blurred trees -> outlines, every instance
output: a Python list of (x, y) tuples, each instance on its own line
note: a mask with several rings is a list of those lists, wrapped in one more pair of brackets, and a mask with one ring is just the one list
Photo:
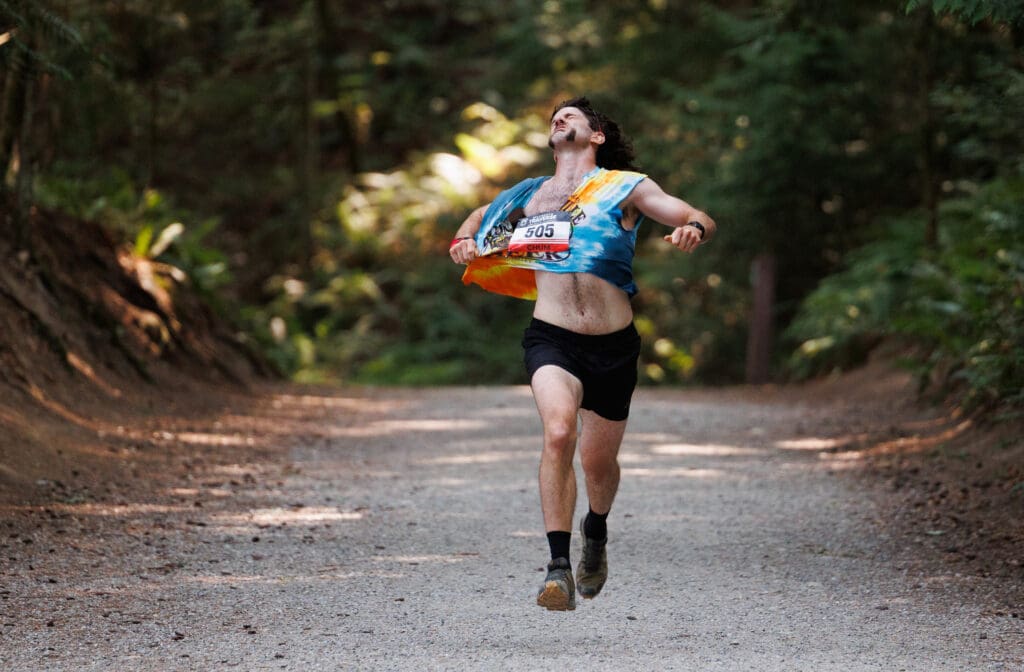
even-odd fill
[[(3, 233), (17, 236), (16, 215), (28, 201), (104, 222), (140, 250), (173, 223), (185, 228), (162, 253), (221, 299), (241, 299), (244, 328), (263, 342), (284, 368), (312, 377), (406, 382), (520, 380), (516, 335), (530, 306), (464, 289), (443, 251), (450, 232), (468, 211), (523, 175), (549, 172), (543, 124), (553, 102), (584, 92), (634, 135), (642, 167), (668, 190), (707, 210), (722, 224), (718, 240), (687, 259), (663, 249), (654, 223), (640, 231), (638, 325), (646, 335), (642, 371), (648, 382), (742, 380), (751, 302), (750, 262), (760, 256), (776, 269), (770, 316), (779, 330), (798, 320), (774, 351), (774, 376), (790, 351), (830, 336), (810, 330), (815, 303), (801, 302), (868, 243), (911, 240), (914, 258), (941, 258), (963, 227), (945, 202), (965, 203), (993, 183), (1011, 191), (1024, 166), (1024, 64), (1020, 2), (868, 2), (627, 0), (591, 4), (576, 0), (514, 0), (504, 3), (428, 0), (347, 1), (141, 0), (0, 0), (0, 56), (3, 98), (0, 159), (5, 172)], [(852, 355), (821, 347), (793, 370), (817, 371)]]
[(0, 205), (5, 211), (0, 219), (0, 233), (23, 245), (26, 240), (27, 213), (32, 201), (32, 185), (35, 164), (39, 161), (32, 136), (38, 126), (47, 124), (48, 119), (36, 120), (37, 109), (45, 105), (53, 76), (70, 77), (63, 64), (77, 54), (82, 40), (75, 28), (56, 14), (30, 0), (1, 0), (0, 5), (0, 129), (0, 169), (3, 179), (0, 183)]

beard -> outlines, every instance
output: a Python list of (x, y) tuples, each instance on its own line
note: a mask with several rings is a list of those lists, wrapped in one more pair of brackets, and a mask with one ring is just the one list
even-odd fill
[[(577, 134), (575, 129), (570, 129), (566, 135), (566, 140), (571, 143), (575, 140)], [(553, 133), (549, 140), (548, 144), (549, 148), (554, 149)]]

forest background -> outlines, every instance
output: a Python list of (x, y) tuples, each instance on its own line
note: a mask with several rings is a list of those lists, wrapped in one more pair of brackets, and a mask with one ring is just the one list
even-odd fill
[(552, 172), (546, 125), (553, 103), (585, 93), (633, 136), (642, 168), (666, 189), (714, 215), (721, 235), (693, 256), (682, 255), (660, 242), (661, 225), (645, 224), (638, 240), (636, 313), (644, 340), (642, 384), (710, 384), (802, 378), (857, 364), (881, 345), (943, 394), (954, 392), (963, 403), (1012, 415), (1024, 400), (1024, 6), (1019, 0), (910, 2), (777, 0), (767, 2), (383, 0), (371, 3), (336, 0), (0, 0), (0, 167), (3, 171), (0, 236), (24, 262), (44, 265), (33, 241), (40, 217), (59, 222), (54, 235), (96, 221), (171, 294), (187, 284), (281, 371), (303, 381), (416, 385), (525, 382), (517, 347), (531, 305), (464, 286), (446, 251), (452, 233), (467, 213), (522, 177)]

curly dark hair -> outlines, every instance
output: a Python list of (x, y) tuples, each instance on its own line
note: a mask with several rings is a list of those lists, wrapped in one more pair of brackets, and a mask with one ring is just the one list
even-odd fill
[(604, 132), (605, 142), (597, 148), (596, 163), (599, 167), (612, 170), (623, 170), (638, 171), (635, 163), (635, 153), (631, 140), (623, 134), (618, 124), (606, 115), (594, 109), (587, 97), (581, 96), (560, 102), (552, 112), (551, 119), (560, 110), (566, 107), (573, 107), (579, 109), (588, 120), (589, 125), (592, 130)]

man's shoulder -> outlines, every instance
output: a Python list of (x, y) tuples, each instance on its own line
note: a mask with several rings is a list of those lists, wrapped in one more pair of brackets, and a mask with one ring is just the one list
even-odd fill
[(625, 180), (634, 180), (638, 182), (646, 178), (648, 174), (637, 171), (606, 169), (606, 172), (611, 176)]

